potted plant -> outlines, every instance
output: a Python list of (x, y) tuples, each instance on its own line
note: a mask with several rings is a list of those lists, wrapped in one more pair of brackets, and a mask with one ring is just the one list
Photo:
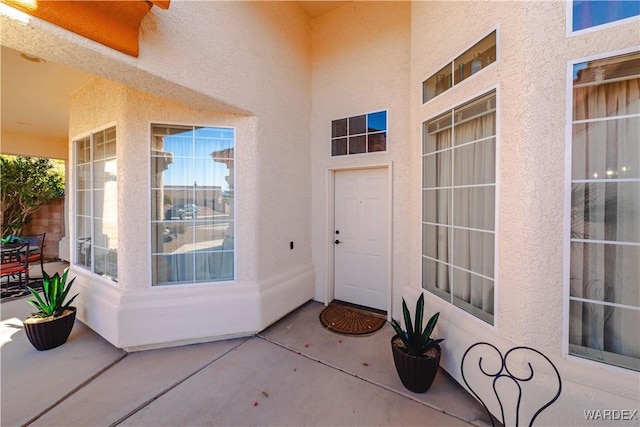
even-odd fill
[(396, 333), (391, 340), (392, 351), (397, 372), (404, 386), (411, 391), (418, 393), (424, 393), (429, 389), (437, 373), (441, 354), (441, 349), (439, 344), (444, 339), (432, 339), (431, 335), (439, 317), (439, 313), (434, 314), (427, 323), (426, 327), (422, 330), (424, 303), (424, 295), (421, 294), (416, 304), (413, 327), (411, 316), (403, 298), (403, 314), (406, 330), (402, 329), (401, 325), (393, 318), (391, 323)]
[(34, 347), (40, 351), (52, 349), (65, 343), (71, 332), (75, 320), (76, 310), (71, 304), (78, 294), (74, 295), (65, 303), (66, 298), (76, 278), (67, 283), (68, 267), (61, 276), (57, 272), (51, 277), (43, 270), (43, 298), (39, 295), (37, 291), (30, 287), (28, 289), (36, 300), (27, 300), (37, 311), (26, 318), (23, 323), (27, 337)]

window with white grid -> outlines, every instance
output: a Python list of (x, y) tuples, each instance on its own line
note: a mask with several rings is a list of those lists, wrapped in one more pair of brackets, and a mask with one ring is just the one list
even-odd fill
[(569, 350), (570, 354), (640, 371), (640, 335), (637, 330), (640, 323), (640, 52), (573, 64), (571, 173), (570, 284), (569, 309)]
[(459, 106), (423, 123), (423, 149), (422, 268), (422, 287), (489, 323), (493, 323), (494, 303), (495, 202), (496, 146), (496, 93), (492, 92)]

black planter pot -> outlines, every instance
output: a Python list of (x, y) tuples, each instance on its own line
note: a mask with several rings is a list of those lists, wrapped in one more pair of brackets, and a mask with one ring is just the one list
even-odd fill
[(25, 331), (28, 338), (32, 345), (38, 350), (42, 351), (51, 349), (60, 346), (66, 342), (70, 334), (74, 324), (76, 315), (76, 307), (69, 307), (68, 311), (61, 316), (44, 321), (32, 322), (29, 317), (23, 322)]
[(395, 366), (399, 376), (404, 386), (409, 390), (416, 393), (424, 393), (429, 389), (433, 382), (438, 371), (441, 351), (436, 348), (437, 354), (434, 356), (423, 356), (419, 357), (410, 355), (406, 353), (393, 342), (399, 336), (395, 335), (391, 340), (391, 344)]

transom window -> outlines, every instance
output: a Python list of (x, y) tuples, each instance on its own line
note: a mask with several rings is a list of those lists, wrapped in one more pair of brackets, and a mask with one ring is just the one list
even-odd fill
[(493, 31), (469, 49), (464, 52), (451, 62), (438, 71), (423, 82), (423, 103), (427, 102), (473, 75), (495, 62), (497, 57), (497, 32)]
[(332, 121), (332, 131), (331, 150), (332, 156), (337, 156), (377, 152), (387, 150), (387, 115), (386, 110), (372, 113), (335, 120)]
[(75, 153), (75, 264), (85, 268), (97, 274), (116, 280), (118, 275), (117, 260), (118, 237), (116, 135), (116, 127), (96, 132), (84, 138), (74, 141)]
[(569, 350), (570, 354), (640, 371), (640, 273), (640, 52), (610, 58), (574, 64), (572, 135), (569, 332)]
[(422, 276), (422, 287), (489, 323), (493, 323), (494, 303), (495, 182), (496, 154), (496, 95), (494, 91), (423, 123), (423, 141)]
[(234, 202), (234, 130), (229, 128), (162, 125), (153, 125), (151, 132), (151, 165), (152, 285), (162, 285), (225, 281), (234, 280), (234, 225), (235, 221)]

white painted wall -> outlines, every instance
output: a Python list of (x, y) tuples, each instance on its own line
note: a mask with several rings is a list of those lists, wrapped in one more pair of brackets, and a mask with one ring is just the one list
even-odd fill
[[(429, 310), (441, 312), (437, 334), (444, 338), (442, 365), (461, 383), (460, 364), (463, 353), (473, 343), (486, 340), (504, 351), (516, 345), (530, 346), (544, 353), (555, 363), (562, 377), (563, 388), (560, 400), (540, 415), (535, 425), (597, 425), (585, 419), (583, 409), (640, 409), (640, 378), (638, 373), (586, 361), (564, 354), (564, 309), (567, 297), (564, 280), (564, 226), (566, 213), (564, 191), (566, 167), (565, 150), (569, 140), (566, 132), (568, 95), (567, 66), (570, 60), (640, 45), (640, 33), (636, 22), (578, 36), (566, 37), (566, 2), (413, 2), (412, 7), (411, 120), (411, 158), (419, 159), (421, 151), (420, 123), (493, 87), (498, 88), (499, 158), (497, 194), (499, 217), (497, 225), (496, 317), (495, 326), (486, 325), (426, 291), (426, 303)], [(498, 62), (422, 106), (420, 86), (423, 81), (497, 27), (498, 31)], [(412, 162), (412, 206), (419, 206), (420, 163)], [(542, 374), (535, 378), (541, 394), (553, 389), (553, 377)], [(413, 287), (419, 282), (420, 265), (415, 261), (410, 264)], [(418, 261), (421, 249), (413, 243), (410, 258)], [(412, 209), (419, 216), (409, 219), (416, 228), (420, 221), (419, 209)]]
[[(141, 31), (141, 57), (132, 58), (41, 21), (13, 11), (2, 15), (3, 44), (43, 55), (48, 61), (64, 63), (102, 77), (75, 94), (72, 101), (70, 139), (112, 122), (118, 130), (119, 228), (119, 283), (102, 280), (74, 267), (82, 291), (78, 317), (119, 347), (139, 349), (250, 334), (260, 330), (313, 297), (314, 271), (311, 261), (311, 189), (309, 143), (311, 96), (309, 89), (311, 80), (308, 18), (294, 2), (173, 2), (168, 12), (154, 8), (144, 20)], [(237, 277), (235, 283), (150, 288), (149, 246), (150, 236), (148, 216), (138, 214), (149, 211), (149, 123), (156, 122), (233, 126), (237, 128), (236, 209)]]
[[(389, 182), (392, 189), (392, 283), (392, 305), (399, 308), (401, 303), (401, 289), (408, 285), (411, 260), (409, 250), (411, 227), (406, 215), (407, 210), (412, 208), (410, 191), (411, 183), (410, 166), (411, 142), (409, 136), (409, 92), (411, 3), (407, 2), (352, 2), (312, 21), (312, 90), (313, 106), (311, 125), (313, 261), (316, 269), (316, 300), (328, 303), (326, 294), (333, 295), (333, 260), (332, 195), (331, 170), (382, 165), (391, 166), (393, 172)], [(387, 151), (371, 154), (331, 157), (331, 121), (333, 120), (387, 109)]]

